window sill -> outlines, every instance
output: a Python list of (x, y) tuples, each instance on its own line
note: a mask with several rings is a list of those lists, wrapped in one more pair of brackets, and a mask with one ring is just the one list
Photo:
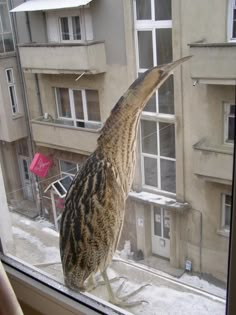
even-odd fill
[(179, 202), (175, 199), (166, 197), (162, 195), (155, 194), (142, 191), (143, 192), (135, 192), (133, 191), (129, 193), (129, 197), (135, 200), (143, 202), (143, 203), (152, 204), (155, 206), (159, 206), (169, 210), (176, 210), (180, 212), (181, 212), (190, 208), (189, 204), (185, 202), (183, 203)]
[(16, 113), (18, 114), (12, 115), (12, 119), (15, 120), (19, 119), (24, 117), (24, 115), (20, 113)]
[(219, 229), (218, 231), (217, 229), (217, 234), (221, 236), (223, 236), (229, 238), (230, 232), (228, 229)]
[(89, 293), (77, 293), (72, 291), (62, 284), (42, 272), (38, 272), (36, 268), (30, 267), (12, 258), (0, 255), (4, 267), (7, 273), (18, 299), (43, 314), (48, 314), (49, 308), (51, 314), (60, 314), (69, 315), (74, 314), (87, 315), (106, 314), (117, 315), (119, 314), (130, 315), (132, 314), (93, 296), (91, 298)]

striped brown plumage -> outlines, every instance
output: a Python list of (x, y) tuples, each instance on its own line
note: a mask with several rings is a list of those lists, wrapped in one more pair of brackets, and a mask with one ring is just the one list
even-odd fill
[(62, 215), (60, 233), (60, 250), (63, 269), (66, 285), (79, 290), (85, 290), (84, 283), (88, 277), (98, 271), (103, 272), (111, 261), (118, 244), (123, 225), (125, 210), (125, 203), (132, 184), (135, 164), (135, 155), (138, 125), (143, 108), (153, 93), (168, 77), (171, 71), (190, 57), (185, 57), (173, 63), (153, 68), (146, 72), (135, 81), (117, 103), (111, 112), (101, 132), (96, 150), (92, 153), (81, 167), (67, 193), (64, 211)]

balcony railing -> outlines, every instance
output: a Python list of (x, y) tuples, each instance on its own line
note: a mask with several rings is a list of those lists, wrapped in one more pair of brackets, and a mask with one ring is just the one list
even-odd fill
[(233, 145), (214, 145), (210, 144), (204, 139), (194, 145), (194, 153), (193, 157), (194, 173), (204, 178), (209, 181), (221, 183), (226, 184), (232, 184), (233, 160)]
[(212, 84), (230, 84), (235, 85), (236, 71), (236, 43), (193, 43), (189, 45), (190, 47), (190, 54), (194, 56), (191, 59), (191, 77), (201, 83)]
[(88, 128), (82, 128), (74, 127), (68, 124), (68, 122), (61, 120), (44, 120), (43, 118), (39, 118), (31, 121), (32, 127), (33, 139), (37, 145), (44, 146), (48, 146), (60, 149), (79, 153), (84, 154), (89, 154), (94, 151), (97, 145), (97, 138), (99, 137), (100, 131), (99, 124), (96, 129), (92, 129)]
[(63, 73), (76, 73), (74, 74), (85, 72), (89, 74), (96, 74), (106, 72), (106, 63), (105, 44), (102, 42), (88, 42), (84, 43), (80, 43), (60, 44), (62, 43), (28, 44), (20, 45), (19, 49), (22, 66), (25, 72), (58, 74)]

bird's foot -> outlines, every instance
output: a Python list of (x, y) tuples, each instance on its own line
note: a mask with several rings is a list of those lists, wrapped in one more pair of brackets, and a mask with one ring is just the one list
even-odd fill
[(120, 285), (115, 293), (115, 295), (113, 292), (109, 292), (109, 300), (111, 303), (121, 307), (131, 307), (139, 305), (143, 303), (149, 303), (145, 300), (142, 300), (128, 301), (128, 299), (134, 296), (140, 292), (140, 291), (149, 286), (151, 286), (151, 284), (146, 284), (141, 286), (137, 289), (133, 291), (128, 294), (121, 296), (120, 297), (120, 293), (124, 287), (125, 281), (123, 281), (121, 285)]

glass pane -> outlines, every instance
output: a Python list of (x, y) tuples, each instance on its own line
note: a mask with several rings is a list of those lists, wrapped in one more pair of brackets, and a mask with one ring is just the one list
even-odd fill
[(153, 53), (152, 36), (152, 32), (150, 31), (138, 31), (138, 39), (139, 59), (139, 67), (145, 69), (151, 68), (153, 65)]
[(162, 237), (162, 230), (161, 225), (162, 227), (162, 222), (161, 209), (157, 207), (154, 207), (153, 209), (154, 221), (153, 219), (154, 225), (154, 234), (157, 236)]
[(159, 127), (160, 145), (160, 154), (163, 158), (163, 156), (171, 158), (175, 158), (175, 126), (174, 124), (164, 123), (159, 123)]
[(6, 69), (7, 81), (9, 83), (13, 83), (13, 73), (12, 69), (8, 69), (7, 71)]
[(229, 141), (233, 141), (234, 139), (234, 124), (235, 118), (233, 117), (229, 117), (228, 122), (228, 139)]
[(176, 192), (176, 176), (175, 165), (175, 161), (166, 160), (162, 158), (160, 163), (161, 165), (161, 188), (162, 190), (174, 193)]
[(10, 86), (9, 89), (10, 93), (11, 103), (12, 107), (16, 110), (16, 108), (15, 108), (17, 104), (16, 99), (15, 89), (14, 86)]
[(171, 211), (167, 210), (162, 211), (164, 212), (164, 229), (163, 227), (164, 233), (164, 238), (170, 239), (170, 212)]
[(235, 115), (235, 105), (230, 105), (230, 115)]
[(231, 211), (231, 206), (225, 206), (225, 221), (224, 223), (225, 227), (230, 227)]
[(61, 21), (61, 32), (62, 40), (68, 40), (70, 39), (69, 28), (68, 19), (67, 17), (63, 17), (59, 20)]
[(76, 174), (77, 170), (77, 167), (75, 163), (73, 163), (65, 161), (60, 160), (59, 162), (60, 164), (61, 173), (63, 173)]
[(144, 111), (149, 112), (156, 112), (156, 93), (154, 93), (146, 105), (144, 109)]
[(85, 120), (84, 119), (84, 114), (83, 107), (82, 94), (81, 90), (73, 90), (74, 98), (75, 114), (77, 119)]
[(231, 205), (231, 195), (225, 195), (225, 204), (227, 205)]
[(60, 180), (60, 182), (62, 185), (66, 190), (67, 192), (69, 188), (72, 182), (72, 181), (71, 177), (68, 176)]
[(141, 123), (141, 128), (142, 146), (142, 152), (144, 153), (155, 154), (156, 156), (157, 152), (157, 126), (156, 122), (154, 122), (142, 120)]
[(60, 182), (57, 182), (53, 184), (56, 189), (60, 194), (61, 195), (63, 196), (66, 192), (65, 192), (63, 188), (59, 183)]
[(155, 19), (158, 20), (171, 20), (171, 0), (155, 0)]
[(0, 17), (1, 21), (0, 25), (1, 25), (3, 33), (4, 32), (11, 32), (11, 28), (9, 16), (8, 10), (7, 8), (7, 4), (0, 4)]
[(72, 117), (71, 112), (69, 96), (69, 90), (66, 88), (58, 88), (56, 89), (57, 93), (57, 100), (58, 104), (59, 116), (62, 117), (70, 118)]
[(236, 38), (236, 11), (234, 8), (233, 13), (233, 24), (232, 37), (235, 38)]
[(3, 35), (0, 34), (0, 53), (4, 53), (5, 52), (4, 43)]
[(99, 102), (98, 91), (94, 90), (86, 90), (87, 112), (88, 110), (88, 120), (93, 121), (101, 121), (100, 112)]
[(73, 39), (76, 40), (81, 40), (81, 34), (80, 21), (80, 17), (78, 16), (74, 16), (76, 17), (72, 17), (72, 21), (73, 33)]
[(163, 85), (159, 88), (158, 93), (158, 101), (159, 111), (160, 113), (169, 114), (174, 114), (174, 84), (173, 75), (171, 75)]
[(145, 185), (147, 185), (157, 187), (157, 160), (153, 158), (145, 157), (144, 158), (144, 173)]
[(157, 64), (164, 64), (168, 63), (172, 61), (172, 29), (168, 28), (166, 29), (157, 29), (156, 32), (156, 39), (157, 59)]
[(13, 40), (12, 33), (7, 33), (9, 34), (4, 34), (4, 40), (5, 52), (15, 51), (14, 50), (14, 44)]
[(136, 0), (137, 20), (147, 20), (151, 19), (151, 0)]

